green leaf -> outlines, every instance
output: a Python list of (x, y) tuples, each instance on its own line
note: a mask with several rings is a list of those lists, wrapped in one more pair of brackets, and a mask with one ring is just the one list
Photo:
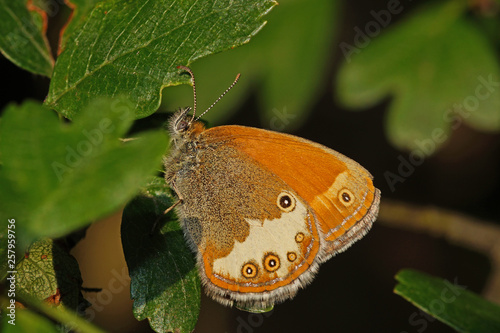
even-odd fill
[(4, 222), (9, 218), (16, 218), (17, 250), (24, 251), (23, 247), (35, 240), (44, 236), (55, 238), (64, 235), (88, 224), (93, 220), (115, 211), (135, 194), (145, 179), (159, 169), (161, 159), (167, 147), (166, 135), (161, 131), (146, 132), (137, 139), (125, 143), (120, 141), (133, 121), (133, 110), (125, 100), (99, 100), (90, 105), (72, 125), (60, 124), (56, 114), (35, 102), (26, 102), (20, 106), (11, 105), (6, 108), (0, 126), (0, 154), (4, 163), (0, 171), (0, 216)]
[(9, 253), (8, 252), (8, 233), (7, 235), (8, 229), (8, 224), (10, 223), (6, 223), (2, 228), (3, 230), (0, 231), (0, 257), (6, 259), (1, 260), (0, 263), (0, 281), (2, 281), (5, 277), (7, 273), (8, 269), (8, 260), (13, 257), (8, 258), (10, 257), (7, 256), (11, 254)]
[(139, 320), (148, 318), (153, 329), (158, 332), (172, 331), (179, 332), (191, 332), (194, 328), (198, 318), (200, 307), (200, 280), (196, 268), (194, 256), (187, 246), (183, 233), (177, 221), (163, 212), (175, 202), (167, 189), (165, 181), (159, 178), (154, 178), (146, 187), (143, 194), (139, 196), (127, 205), (124, 211), (121, 228), (122, 242), (131, 280), (131, 296), (134, 300), (133, 309), (135, 317)]
[(97, 3), (101, 2), (103, 0), (66, 0), (65, 3), (73, 10), (72, 14), (63, 31), (61, 35), (61, 39), (59, 43), (59, 51), (64, 50), (68, 39), (73, 37), (75, 33), (79, 31), (82, 26), (90, 13)]
[(137, 117), (145, 117), (156, 111), (159, 107), (162, 88), (188, 82), (189, 76), (180, 76), (177, 66), (189, 64), (204, 56), (240, 45), (249, 41), (264, 25), (262, 18), (276, 3), (271, 0), (250, 1), (238, 0), (221, 2), (217, 1), (188, 1), (156, 0), (128, 2), (117, 0), (98, 3), (76, 35), (68, 41), (66, 47), (57, 60), (46, 103), (70, 119), (90, 100), (97, 96), (116, 96), (125, 93), (135, 105)]
[(355, 108), (367, 107), (379, 102), (389, 95), (394, 97), (389, 109), (387, 119), (387, 134), (391, 142), (399, 148), (412, 150), (419, 147), (424, 140), (433, 141), (436, 148), (450, 136), (452, 128), (456, 130), (462, 120), (469, 125), (483, 131), (500, 131), (500, 70), (493, 47), (482, 33), (464, 14), (464, 2), (452, 1), (426, 6), (406, 20), (378, 36), (372, 38), (365, 36), (364, 47), (351, 45), (352, 56), (341, 68), (338, 78), (338, 95), (344, 105)]
[[(323, 91), (326, 82), (329, 78), (325, 69), (332, 56), (331, 44), (337, 32), (337, 20), (340, 14), (340, 6), (338, 1), (324, 0), (295, 0), (283, 2), (267, 15), (268, 25), (245, 46), (209, 57), (197, 62), (191, 66), (196, 76), (200, 113), (217, 98), (232, 81), (237, 73), (241, 73), (241, 78), (237, 86), (218, 103), (217, 108), (203, 117), (211, 123), (218, 124), (229, 118), (243, 103), (248, 102), (248, 95), (255, 91), (258, 97), (258, 103), (261, 122), (265, 128), (290, 131), (298, 127), (311, 112), (312, 105)], [(163, 92), (163, 109), (174, 110), (192, 103), (192, 91), (186, 87), (174, 87)]]
[(500, 332), (500, 306), (487, 301), (476, 294), (466, 290), (458, 284), (456, 278), (453, 283), (446, 280), (430, 276), (420, 272), (408, 269), (399, 272), (395, 277), (399, 282), (393, 291), (407, 300), (419, 308), (448, 325), (459, 332)]
[(303, 122), (306, 116), (312, 112), (311, 107), (322, 91), (323, 86), (328, 79), (325, 69), (332, 56), (332, 42), (337, 31), (336, 22), (340, 16), (339, 2), (329, 0), (299, 1), (295, 0), (283, 5), (282, 13), (275, 12), (269, 18), (269, 32), (263, 35), (256, 41), (261, 52), (260, 56), (264, 66), (259, 74), (262, 80), (259, 90), (262, 122), (265, 126), (274, 130), (291, 130)]
[(52, 72), (54, 61), (51, 55), (50, 49), (39, 20), (35, 20), (26, 7), (27, 0), (0, 0), (0, 31), (0, 50), (3, 55), (18, 66), (33, 73), (43, 75), (50, 77)]
[(32, 244), (22, 260), (16, 265), (16, 291), (20, 297), (26, 296), (58, 306), (61, 304), (67, 308), (82, 313), (91, 304), (85, 301), (81, 292), (82, 280), (78, 264), (75, 258), (62, 248), (49, 239), (43, 239)]
[(30, 0), (26, 5), (32, 17), (33, 22), (36, 26), (42, 33), (42, 36), (45, 38), (48, 21), (47, 12), (49, 9), (49, 3), (47, 3), (42, 0)]
[(3, 315), (2, 326), (0, 330), (4, 333), (34, 332), (41, 333), (56, 333), (61, 332), (49, 319), (45, 318), (34, 312), (30, 310), (26, 309), (21, 309), (17, 308), (15, 314), (15, 321), (11, 322), (16, 324), (15, 325), (7, 323), (13, 319)]

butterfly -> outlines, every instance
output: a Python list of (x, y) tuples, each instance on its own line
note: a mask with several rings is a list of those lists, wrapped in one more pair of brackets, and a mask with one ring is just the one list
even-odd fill
[(323, 262), (345, 250), (369, 231), (378, 214), (381, 193), (374, 185), (370, 173), (356, 162), (333, 150), (317, 143), (292, 135), (244, 126), (219, 126), (207, 129), (198, 119), (214, 106), (238, 81), (239, 75), (230, 87), (200, 116), (196, 118), (196, 89), (193, 72), (187, 67), (179, 66), (180, 69), (189, 73), (193, 84), (194, 106), (193, 114), (189, 115), (191, 108), (182, 108), (170, 119), (171, 151), (164, 161), (166, 181), (178, 196), (178, 201), (169, 210), (175, 208), (188, 243), (196, 255), (199, 273), (207, 294), (220, 303), (253, 312), (266, 311), (278, 303), (295, 296), (298, 290), (311, 282)]

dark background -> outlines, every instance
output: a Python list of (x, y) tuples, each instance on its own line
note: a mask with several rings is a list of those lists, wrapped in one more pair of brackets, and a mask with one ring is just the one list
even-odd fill
[[(276, 306), (273, 313), (258, 315), (224, 307), (203, 296), (198, 332), (453, 332), (450, 328), (434, 319), (421, 314), (418, 309), (392, 292), (396, 282), (393, 276), (402, 268), (412, 268), (465, 285), (467, 289), (479, 293), (483, 290), (491, 269), (489, 258), (426, 233), (418, 233), (392, 228), (379, 221), (375, 223), (369, 234), (346, 252), (324, 264), (312, 284), (298, 293), (295, 299)], [(412, 204), (444, 208), (496, 223), (500, 222), (500, 135), (483, 133), (464, 126), (453, 132), (450, 140), (434, 155), (426, 159), (404, 183), (397, 184), (393, 193), (387, 184), (384, 175), (386, 171), (397, 173), (400, 154), (407, 159), (408, 153), (396, 149), (388, 143), (383, 129), (389, 100), (363, 112), (353, 112), (339, 107), (331, 93), (335, 90), (330, 80), (325, 82), (320, 96), (313, 106), (309, 117), (294, 134), (324, 144), (356, 160), (374, 175), (376, 185), (382, 192), (382, 200), (391, 199)], [(9, 102), (20, 102), (29, 98), (42, 101), (47, 94), (49, 80), (21, 70), (4, 58), (0, 56), (0, 69), (3, 79), (0, 104), (2, 108)], [(351, 42), (354, 37), (353, 26), (363, 27), (371, 19), (370, 10), (387, 7), (387, 1), (345, 1), (338, 39), (332, 43), (333, 59), (325, 70), (334, 76), (343, 58), (338, 45), (342, 41)], [(251, 94), (237, 113), (224, 123), (263, 127), (255, 113), (257, 106), (255, 95)], [(116, 332), (147, 330), (147, 324), (136, 326), (120, 326), (131, 313), (102, 315), (95, 321)], [(49, 28), (57, 32), (59, 22), (55, 20)], [(86, 258), (86, 251), (80, 249), (76, 256)], [(94, 259), (88, 259), (90, 268), (96, 265)], [(83, 272), (85, 284), (96, 283), (85, 279), (87, 273)], [(394, 18), (393, 23), (403, 19), (402, 15)], [(422, 4), (414, 1), (408, 7)], [(115, 323), (107, 327), (106, 320)]]

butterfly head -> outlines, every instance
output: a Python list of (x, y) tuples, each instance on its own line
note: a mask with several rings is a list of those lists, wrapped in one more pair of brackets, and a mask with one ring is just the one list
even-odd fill
[(192, 84), (193, 90), (193, 112), (191, 116), (188, 115), (191, 110), (191, 107), (184, 108), (180, 110), (172, 117), (169, 128), (172, 135), (174, 136), (183, 135), (183, 133), (188, 133), (198, 129), (204, 129), (204, 125), (197, 121), (199, 119), (206, 113), (215, 106), (216, 103), (220, 101), (225, 94), (238, 82), (240, 75), (239, 73), (236, 78), (232, 84), (216, 99), (212, 105), (205, 110), (202, 114), (196, 117), (197, 105), (196, 91), (195, 78), (193, 73), (191, 69), (185, 66), (178, 66), (178, 68), (183, 70), (187, 72), (191, 77)]
[(169, 130), (172, 136), (181, 136), (185, 133), (189, 131), (195, 121), (192, 115), (188, 115), (191, 110), (191, 107), (185, 107), (187, 108), (182, 108), (177, 111), (170, 119), (169, 124)]
[(193, 115), (190, 115), (191, 107), (187, 107), (181, 109), (174, 114), (171, 118), (169, 124), (169, 131), (172, 139), (176, 142), (180, 140), (187, 140), (191, 139), (198, 134), (204, 131), (205, 127), (203, 123), (194, 119)]
[(188, 116), (188, 114), (191, 110), (191, 107), (185, 107), (187, 108), (180, 109), (172, 118), (170, 128), (171, 132), (178, 134), (182, 133), (187, 131), (191, 125), (193, 121), (192, 116)]

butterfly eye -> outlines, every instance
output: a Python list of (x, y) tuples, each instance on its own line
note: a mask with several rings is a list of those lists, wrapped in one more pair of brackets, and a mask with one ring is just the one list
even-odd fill
[(264, 258), (263, 265), (265, 269), (269, 272), (273, 272), (280, 268), (280, 260), (278, 256), (274, 254), (270, 253), (271, 254), (267, 254)]
[(277, 199), (277, 204), (280, 209), (285, 212), (288, 212), (293, 211), (296, 205), (296, 201), (295, 199), (290, 193), (286, 192), (281, 192), (283, 193), (280, 193)]
[(252, 263), (246, 263), (242, 268), (242, 275), (246, 278), (252, 278), (256, 276), (258, 271), (257, 266)]
[(184, 121), (180, 121), (177, 125), (177, 131), (181, 132), (182, 131), (186, 130), (189, 125), (188, 121), (182, 120)]
[(344, 188), (344, 189), (341, 190), (338, 195), (338, 198), (342, 204), (343, 204), (347, 207), (348, 207), (354, 203), (354, 200), (355, 198), (351, 191), (348, 191), (350, 190)]

